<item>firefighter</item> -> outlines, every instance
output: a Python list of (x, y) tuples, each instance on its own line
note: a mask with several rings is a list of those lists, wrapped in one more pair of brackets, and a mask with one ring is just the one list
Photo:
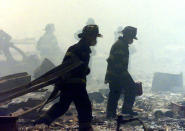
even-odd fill
[(128, 71), (129, 55), (129, 45), (133, 43), (133, 39), (137, 39), (136, 35), (137, 33), (137, 29), (133, 27), (129, 26), (126, 26), (121, 32), (124, 36), (120, 36), (116, 42), (113, 45), (110, 52), (110, 55), (107, 60), (108, 66), (107, 65), (107, 70), (105, 78), (105, 84), (109, 83), (109, 88), (110, 90), (108, 98), (106, 115), (108, 119), (111, 119), (116, 117), (116, 111), (118, 103), (119, 98), (122, 93), (124, 94), (124, 103), (122, 109), (122, 113), (125, 114), (133, 115), (137, 115), (137, 112), (134, 112), (132, 109), (135, 99), (136, 95), (136, 93), (135, 89), (136, 85), (134, 81)]
[(62, 53), (62, 51), (60, 50), (58, 42), (56, 37), (54, 33), (55, 32), (55, 28), (54, 24), (47, 24), (45, 27), (45, 32), (43, 36), (41, 36), (37, 43), (37, 46), (36, 47), (40, 54), (42, 60), (43, 59), (47, 58), (57, 65), (60, 63), (61, 57), (60, 57)]
[(69, 47), (63, 60), (63, 63), (69, 61), (74, 57), (78, 57), (83, 63), (83, 64), (76, 68), (72, 70), (69, 74), (69, 76), (66, 76), (65, 81), (62, 79), (57, 82), (56, 85), (60, 88), (61, 92), (60, 97), (60, 101), (52, 106), (47, 113), (34, 123), (39, 124), (43, 123), (49, 125), (56, 119), (65, 113), (68, 109), (71, 103), (74, 102), (75, 105), (78, 113), (79, 125), (79, 130), (82, 131), (88, 131), (92, 130), (91, 122), (92, 118), (92, 112), (91, 103), (88, 96), (86, 88), (86, 77), (90, 72), (90, 70), (88, 66), (91, 52), (90, 46), (95, 46), (97, 42), (97, 37), (101, 37), (103, 35), (99, 34), (99, 30), (97, 25), (88, 25), (83, 28), (83, 29), (82, 33), (78, 34), (79, 39), (81, 40), (76, 44), (70, 47)]

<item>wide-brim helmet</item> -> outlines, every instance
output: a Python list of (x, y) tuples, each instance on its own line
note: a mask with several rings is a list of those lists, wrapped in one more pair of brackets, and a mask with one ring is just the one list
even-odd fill
[(103, 36), (99, 33), (99, 29), (97, 25), (86, 25), (83, 29), (82, 33), (78, 34), (79, 39), (80, 38), (88, 36), (92, 36), (101, 37)]
[(137, 28), (130, 26), (126, 26), (120, 33), (124, 34), (123, 35), (132, 37), (132, 38), (137, 40), (139, 38), (136, 37), (137, 33)]

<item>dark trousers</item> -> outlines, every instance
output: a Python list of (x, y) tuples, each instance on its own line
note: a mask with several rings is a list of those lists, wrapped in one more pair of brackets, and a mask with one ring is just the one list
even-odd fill
[(92, 118), (92, 110), (91, 103), (88, 96), (86, 89), (86, 85), (84, 84), (67, 84), (63, 87), (62, 88), (63, 90), (61, 92), (60, 101), (52, 106), (46, 114), (50, 117), (50, 123), (62, 115), (68, 110), (71, 103), (74, 102), (75, 106), (77, 110), (78, 114), (79, 123), (87, 122), (91, 122)]
[(116, 115), (116, 111), (118, 103), (119, 98), (122, 93), (124, 94), (124, 102), (122, 108), (122, 112), (125, 111), (132, 110), (133, 104), (134, 104), (136, 95), (135, 94), (135, 90), (134, 88), (136, 87), (130, 86), (130, 85), (126, 80), (126, 82), (119, 80), (114, 80), (109, 83), (110, 92), (109, 93), (107, 105), (107, 117), (115, 117)]

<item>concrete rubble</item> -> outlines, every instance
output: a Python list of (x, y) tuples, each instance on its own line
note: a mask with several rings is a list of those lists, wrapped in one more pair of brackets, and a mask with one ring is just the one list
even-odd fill
[[(143, 96), (138, 97), (135, 104), (135, 109), (140, 113), (138, 117), (144, 124), (147, 129), (154, 130), (165, 130), (163, 131), (172, 130), (185, 130), (185, 116), (181, 114), (185, 112), (183, 99), (185, 95), (184, 93), (173, 93), (169, 92), (157, 93), (144, 92)], [(43, 130), (47, 131), (47, 130), (51, 131), (73, 130), (77, 130), (78, 128), (77, 112), (76, 111), (74, 105), (72, 105), (67, 113), (63, 116), (58, 119), (49, 127), (45, 127), (42, 125), (38, 125), (34, 127), (32, 123), (34, 118), (35, 119), (40, 115), (36, 110), (20, 117), (19, 116), (18, 125), (20, 131)], [(26, 110), (37, 105), (47, 98), (45, 95), (50, 93), (42, 92), (36, 92), (34, 93), (30, 93), (26, 95), (12, 100), (9, 104), (5, 106), (0, 108), (0, 112), (4, 110), (9, 111), (4, 115), (10, 114), (12, 115)], [(103, 98), (104, 98), (102, 102), (98, 102), (95, 100), (93, 100), (93, 125), (95, 130), (108, 131), (116, 130), (117, 125), (116, 120), (108, 120), (105, 118), (106, 114), (106, 106), (107, 96), (99, 92), (90, 94), (96, 94), (96, 98), (98, 93), (102, 94)], [(125, 130), (135, 130), (137, 131), (144, 130), (141, 124), (135, 121), (136, 122), (130, 122), (126, 124), (122, 125), (120, 129)], [(52, 103), (49, 103), (43, 110), (41, 114), (48, 110)], [(120, 112), (122, 104), (122, 100), (120, 100), (118, 107), (118, 112)], [(28, 97), (30, 99), (24, 99)], [(181, 109), (181, 113), (179, 112)]]
[[(38, 92), (37, 89), (41, 89), (46, 86), (43, 84), (37, 86), (38, 83), (42, 82), (46, 82), (47, 87), (49, 85), (46, 80), (39, 77), (41, 75), (46, 73), (40, 70), (43, 65), (47, 65), (48, 70), (52, 69), (54, 66), (50, 61), (46, 60), (47, 64), (43, 64), (34, 72), (38, 74), (34, 76), (39, 78), (33, 81), (32, 82), (33, 87), (29, 88), (26, 86), (21, 86), (22, 93), (19, 93), (20, 90), (15, 90), (11, 88), (15, 86), (6, 86), (12, 89), (6, 89), (4, 85), (8, 85), (13, 83), (15, 79), (26, 82), (22, 85), (29, 83), (31, 79), (27, 73), (23, 73), (24, 75), (20, 77), (20, 74), (14, 74), (13, 80), (11, 75), (6, 77), (1, 77), (0, 86), (3, 90), (1, 93), (5, 95), (1, 95), (0, 116), (10, 116), (19, 118), (17, 122), (18, 128), (21, 131), (62, 131), (71, 130), (73, 131), (78, 130), (78, 124), (77, 113), (73, 104), (66, 114), (55, 121), (52, 125), (48, 127), (44, 125), (39, 125), (33, 126), (33, 120), (35, 120), (41, 115), (47, 111), (57, 100), (51, 102), (45, 106), (41, 112), (38, 112), (39, 109), (51, 93), (51, 90), (45, 90), (42, 92)], [(124, 124), (120, 124), (120, 129), (123, 131), (131, 131), (154, 130), (159, 131), (157, 130), (165, 131), (176, 130), (180, 131), (185, 129), (185, 93), (181, 92), (173, 92), (167, 91), (161, 92), (151, 92), (150, 88), (144, 86), (144, 95), (137, 97), (134, 108), (138, 113), (139, 111), (139, 116), (132, 119), (139, 119), (136, 121), (130, 121), (130, 118), (127, 120), (125, 116), (123, 118)], [(105, 118), (106, 114), (106, 106), (109, 90), (105, 86), (100, 89), (93, 92), (89, 92), (89, 97), (92, 101), (93, 113), (93, 126), (95, 130), (100, 131), (108, 131), (117, 130), (118, 120), (108, 120)], [(118, 104), (118, 115), (122, 115), (120, 113), (123, 101), (123, 97), (122, 96)], [(6, 93), (9, 92), (11, 97), (6, 99)], [(54, 77), (52, 75), (46, 79), (49, 80)], [(16, 92), (10, 92), (10, 90), (13, 90)], [(4, 103), (3, 100), (7, 100)]]

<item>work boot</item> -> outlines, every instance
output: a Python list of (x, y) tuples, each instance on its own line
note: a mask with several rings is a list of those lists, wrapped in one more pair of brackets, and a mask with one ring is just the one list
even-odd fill
[(123, 109), (122, 114), (128, 114), (133, 116), (137, 116), (138, 114), (139, 113), (132, 111), (134, 110), (124, 110)]
[(79, 131), (94, 131), (92, 127), (88, 128), (79, 128)]
[(82, 122), (84, 123), (79, 123), (79, 131), (93, 131), (93, 130), (92, 126), (90, 122)]
[(44, 115), (46, 116), (43, 116), (38, 119), (34, 122), (34, 125), (41, 124), (45, 124), (49, 126), (52, 122), (52, 120), (48, 115)]

